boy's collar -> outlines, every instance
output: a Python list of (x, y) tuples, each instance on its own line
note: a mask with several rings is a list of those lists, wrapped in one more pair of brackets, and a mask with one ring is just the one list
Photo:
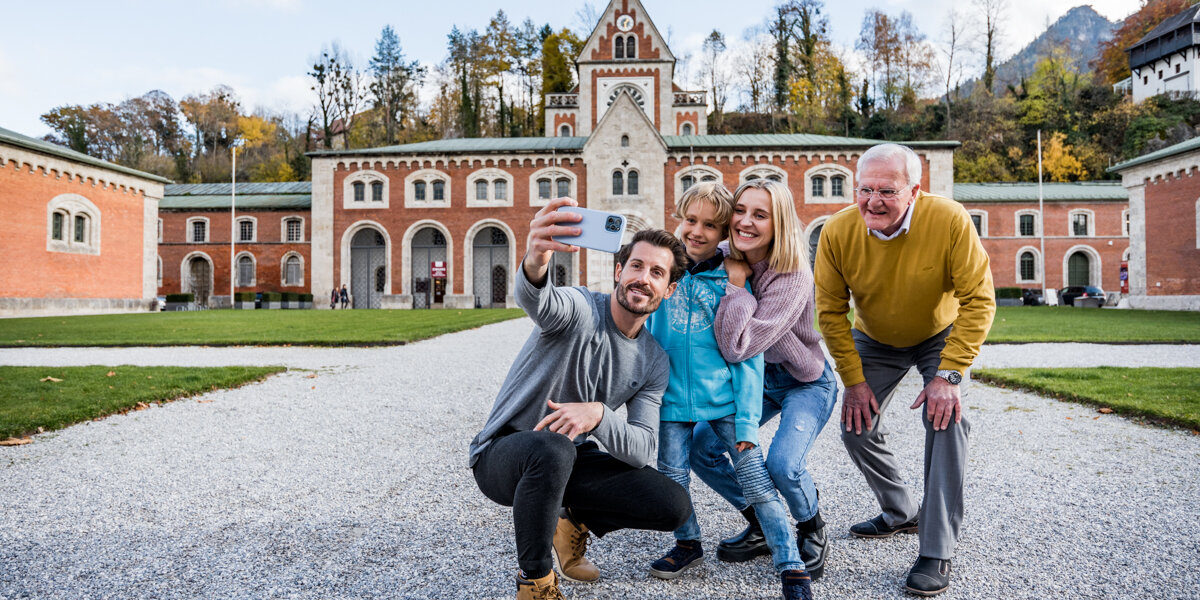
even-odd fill
[(724, 260), (724, 255), (719, 248), (710, 258), (697, 262), (693, 260), (693, 265), (687, 270), (691, 274), (697, 274), (713, 270), (722, 265)]

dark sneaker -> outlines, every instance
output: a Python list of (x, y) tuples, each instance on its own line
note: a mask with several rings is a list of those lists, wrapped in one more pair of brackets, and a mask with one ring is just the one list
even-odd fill
[(556, 573), (552, 571), (544, 577), (536, 579), (527, 579), (519, 571), (516, 576), (517, 590), (517, 600), (566, 600), (560, 589)]
[(650, 567), (650, 573), (656, 577), (669, 580), (679, 577), (684, 570), (703, 563), (703, 552), (700, 540), (689, 541), (677, 540), (676, 545), (663, 557), (653, 562)]
[(814, 531), (806, 531), (804, 527), (805, 523), (799, 523), (797, 527), (797, 546), (806, 569), (809, 573), (812, 581), (816, 581), (822, 576), (826, 561), (830, 551), (830, 547), (824, 525)]
[(811, 588), (811, 578), (807, 571), (788, 570), (783, 572), (781, 576), (783, 596), (784, 600), (813, 600), (814, 597)]
[(920, 596), (934, 596), (940, 594), (948, 589), (951, 570), (951, 561), (924, 557), (919, 557), (907, 576), (905, 587), (907, 591)]
[(770, 550), (752, 507), (742, 511), (743, 516), (748, 520), (747, 528), (735, 536), (722, 540), (719, 544), (717, 550), (717, 559), (726, 562), (743, 562), (751, 560), (759, 556), (770, 554)]
[(893, 527), (887, 525), (881, 513), (870, 520), (858, 523), (850, 527), (851, 534), (857, 537), (870, 538), (887, 538), (899, 533), (916, 533), (918, 530), (918, 522), (916, 518), (912, 520)]

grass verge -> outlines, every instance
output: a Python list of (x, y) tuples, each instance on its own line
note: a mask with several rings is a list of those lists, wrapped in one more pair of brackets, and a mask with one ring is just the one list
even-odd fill
[(84, 367), (22, 367), (0, 366), (0, 438), (18, 437), (44, 430), (51, 431), (100, 417), (142, 408), (150, 403), (167, 401), (219, 389), (237, 387), (285, 370), (285, 367), (213, 367), (207, 368), (185, 367), (88, 366)]
[(1200, 313), (1179, 311), (1153, 311), (1075, 308), (1071, 307), (998, 307), (992, 328), (987, 339), (987, 343), (1072, 342), (1101, 343), (1200, 343)]
[(477, 309), (469, 310), (228, 310), (0, 319), (0, 346), (13, 347), (67, 346), (257, 345), (385, 345), (405, 343), (524, 316), (524, 312), (518, 309)]
[(989, 384), (1026, 390), (1059, 399), (1095, 405), (1128, 416), (1144, 417), (1158, 422), (1196, 429), (1200, 427), (1200, 368), (1167, 368), (1145, 367), (1140, 368), (1097, 367), (1093, 368), (1036, 368), (980, 369), (972, 371), (972, 377)]

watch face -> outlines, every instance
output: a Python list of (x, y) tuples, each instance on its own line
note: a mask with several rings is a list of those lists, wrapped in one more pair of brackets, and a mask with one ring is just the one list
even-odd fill
[(631, 16), (627, 15), (623, 15), (617, 19), (616, 24), (619, 30), (623, 32), (627, 32), (631, 30), (633, 26), (634, 22)]

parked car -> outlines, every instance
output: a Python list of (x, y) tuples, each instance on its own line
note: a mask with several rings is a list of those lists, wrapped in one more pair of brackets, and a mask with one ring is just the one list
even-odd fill
[(166, 296), (157, 296), (154, 302), (153, 309), (155, 311), (165, 311), (166, 305)]
[(1101, 288), (1094, 286), (1068, 286), (1060, 290), (1059, 295), (1062, 304), (1066, 306), (1075, 306), (1075, 299), (1099, 299), (1098, 306), (1102, 306), (1105, 302), (1106, 294)]
[(1027, 306), (1040, 306), (1044, 304), (1044, 295), (1042, 289), (1024, 288), (1022, 291), (1023, 304)]

